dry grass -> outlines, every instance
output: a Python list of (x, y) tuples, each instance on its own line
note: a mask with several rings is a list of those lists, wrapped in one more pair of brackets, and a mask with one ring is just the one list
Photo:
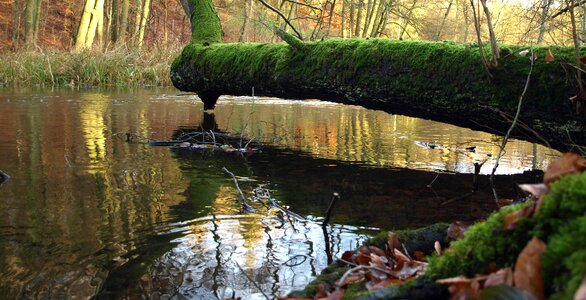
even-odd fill
[(89, 50), (78, 52), (69, 52), (56, 50), (24, 52), (6, 52), (0, 54), (0, 86), (81, 86), (85, 87), (120, 86), (126, 87), (149, 86), (172, 86), (169, 75), (169, 69), (173, 60), (181, 51), (181, 47), (173, 47), (164, 49), (156, 48), (143, 51), (128, 49), (120, 49), (104, 52)]

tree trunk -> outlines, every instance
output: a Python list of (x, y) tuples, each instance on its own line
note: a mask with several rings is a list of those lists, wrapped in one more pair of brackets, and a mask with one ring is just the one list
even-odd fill
[(150, 15), (150, 12), (151, 0), (145, 0), (144, 6), (143, 7), (141, 17), (142, 15), (141, 20), (137, 45), (138, 48), (141, 49), (144, 41), (144, 37), (146, 29), (148, 19)]
[(371, 13), (373, 10), (373, 0), (368, 0), (367, 5), (367, 9), (366, 9), (364, 26), (362, 29), (361, 35), (362, 37), (366, 37), (368, 28), (369, 27), (370, 17), (372, 16)]
[(352, 38), (351, 37), (353, 36), (354, 24), (354, 18), (355, 14), (354, 13), (355, 8), (354, 1), (356, 0), (349, 0), (350, 2), (350, 11), (348, 37)]
[(25, 17), (26, 15), (25, 26), (25, 44), (27, 49), (29, 50), (33, 49), (36, 45), (37, 40), (38, 24), (40, 14), (41, 6), (41, 0), (26, 0)]
[(141, 19), (142, 19), (143, 4), (142, 0), (136, 0), (136, 3), (134, 28), (132, 36), (132, 40), (133, 46), (137, 46), (138, 44), (138, 40), (140, 28)]
[(126, 38), (128, 25), (128, 18), (129, 14), (130, 0), (123, 0), (122, 5), (122, 12), (120, 18), (120, 25), (118, 26), (117, 41), (117, 46), (126, 42)]
[(238, 41), (241, 42), (245, 41), (246, 31), (250, 16), (252, 13), (251, 8), (252, 10), (252, 0), (248, 0), (247, 2), (246, 0), (243, 10), (243, 22), (242, 27), (241, 27)]
[(544, 35), (547, 28), (546, 23), (547, 25), (547, 19), (549, 14), (549, 10), (551, 2), (551, 0), (542, 0), (542, 14), (541, 12), (539, 27), (540, 25), (538, 38), (537, 40), (537, 44), (542, 44)]
[(341, 22), (340, 37), (345, 38), (346, 38), (346, 10), (347, 6), (346, 4), (346, 0), (342, 0), (341, 17)]
[(90, 24), (92, 17), (92, 13), (94, 9), (96, 4), (96, 0), (86, 0), (83, 13), (81, 17), (75, 44), (75, 50), (79, 50), (85, 47)]
[(448, 16), (449, 16), (450, 11), (454, 0), (449, 0), (448, 6), (444, 15), (441, 23), (436, 35), (435, 39), (436, 41), (440, 40), (441, 34), (446, 21)]
[(500, 53), (497, 44), (496, 37), (494, 31), (490, 12), (486, 4), (486, 0), (480, 0), (481, 3), (483, 7), (489, 32), (490, 43), (491, 47), (492, 59), (492, 67), (497, 67), (499, 63), (500, 57)]
[(358, 0), (358, 4), (356, 20), (355, 28), (354, 32), (354, 36), (359, 37), (360, 37), (361, 22), (363, 6), (363, 1), (365, 0)]
[(118, 12), (118, 0), (112, 0), (111, 11), (111, 21), (110, 32), (111, 36), (110, 38), (112, 43), (117, 43), (119, 31), (120, 31), (119, 27), (120, 21), (120, 16)]
[(94, 8), (91, 14), (91, 20), (89, 24), (87, 32), (86, 39), (83, 47), (90, 49), (93, 46), (94, 40), (97, 33), (99, 24), (101, 19), (103, 19), (104, 7), (104, 0), (97, 0)]
[(20, 44), (20, 27), (21, 17), (20, 2), (19, 0), (15, 0), (13, 1), (14, 9), (13, 13), (12, 42), (12, 47), (15, 51), (17, 49), (19, 44)]

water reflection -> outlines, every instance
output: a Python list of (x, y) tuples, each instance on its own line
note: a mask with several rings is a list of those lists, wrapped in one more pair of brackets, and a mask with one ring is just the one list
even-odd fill
[[(401, 117), (354, 107), (311, 101), (298, 102), (265, 100), (223, 98), (217, 109), (213, 127), (232, 133), (241, 133), (280, 148), (265, 147), (262, 153), (247, 157), (232, 155), (209, 156), (187, 151), (174, 151), (126, 142), (125, 133), (129, 132), (140, 138), (169, 139), (178, 128), (195, 127), (211, 121), (202, 118), (202, 105), (195, 96), (141, 90), (130, 92), (94, 92), (64, 91), (48, 92), (4, 91), (0, 96), (0, 168), (13, 178), (0, 187), (0, 292), (8, 298), (122, 297), (149, 296), (178, 293), (190, 297), (220, 297), (236, 291), (238, 296), (261, 297), (259, 289), (240, 271), (240, 267), (268, 294), (275, 295), (303, 285), (326, 264), (321, 228), (316, 225), (328, 205), (332, 192), (340, 192), (342, 196), (332, 220), (332, 247), (335, 254), (355, 246), (375, 227), (403, 228), (462, 218), (474, 219), (485, 216), (495, 205), (481, 192), (466, 200), (442, 204), (470, 187), (471, 175), (440, 174), (432, 188), (426, 187), (438, 174), (417, 170), (470, 171), (473, 154), (460, 150), (474, 144), (479, 156), (496, 152), (490, 135), (428, 121)], [(311, 220), (297, 227), (297, 233), (288, 222), (281, 225), (276, 212), (256, 203), (257, 213), (240, 216), (238, 198), (232, 182), (220, 170), (225, 166), (236, 174), (256, 180), (240, 183), (246, 194), (260, 184), (266, 185), (280, 202)], [(512, 142), (501, 170), (521, 170), (545, 167), (552, 151), (523, 142)], [(512, 178), (499, 178), (503, 196), (514, 194), (513, 182), (534, 180), (534, 174)], [(303, 150), (304, 154), (284, 149)]]

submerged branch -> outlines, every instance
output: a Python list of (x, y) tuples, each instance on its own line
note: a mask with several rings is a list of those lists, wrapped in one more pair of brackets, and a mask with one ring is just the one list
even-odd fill
[(238, 182), (234, 174), (231, 172), (225, 167), (221, 169), (227, 174), (231, 176), (234, 182), (236, 188), (239, 193), (240, 196), (242, 201), (242, 207), (244, 212), (252, 212), (256, 210), (251, 206), (249, 204), (246, 199), (246, 198), (243, 193), (239, 186)]

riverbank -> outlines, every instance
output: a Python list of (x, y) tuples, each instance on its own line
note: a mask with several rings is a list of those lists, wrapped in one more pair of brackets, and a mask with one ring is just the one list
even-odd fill
[(157, 86), (171, 86), (169, 71), (173, 60), (180, 52), (180, 48), (176, 47), (154, 48), (143, 51), (122, 48), (105, 52), (89, 50), (74, 52), (55, 50), (20, 52), (5, 52), (0, 55), (0, 86), (13, 87), (33, 86), (50, 87), (61, 87), (65, 86), (82, 87), (134, 87)]
[[(565, 154), (550, 166), (544, 176), (544, 184), (531, 186), (534, 196), (529, 202), (505, 207), (494, 213), (485, 221), (481, 221), (468, 228), (460, 223), (454, 223), (448, 227), (440, 224), (435, 226), (410, 232), (382, 233), (354, 252), (346, 252), (338, 262), (326, 268), (322, 274), (304, 290), (292, 293), (290, 297), (303, 297), (335, 295), (349, 299), (449, 299), (467, 299), (526, 298), (529, 294), (531, 299), (583, 299), (586, 289), (586, 241), (575, 238), (586, 233), (586, 205), (583, 200), (586, 192), (586, 160), (577, 154)], [(449, 248), (445, 249), (446, 240), (451, 240)]]

